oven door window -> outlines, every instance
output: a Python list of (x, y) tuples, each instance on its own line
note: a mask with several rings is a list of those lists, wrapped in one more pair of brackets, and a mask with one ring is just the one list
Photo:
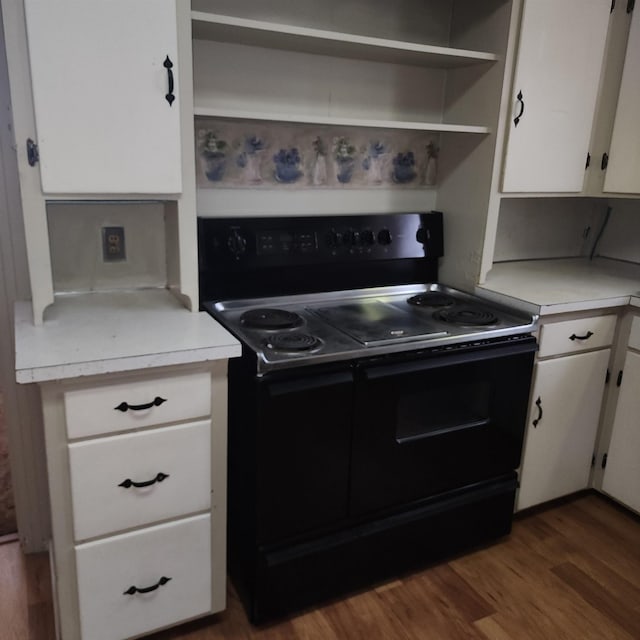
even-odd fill
[(529, 343), (500, 347), (483, 351), (433, 357), (429, 359), (360, 368), (356, 385), (350, 508), (351, 515), (357, 515), (416, 502), (512, 472), (519, 466), (525, 424), (535, 345), (533, 340)]
[(453, 381), (452, 385), (439, 385), (406, 393), (398, 397), (396, 421), (396, 442), (406, 443), (455, 431), (488, 426), (490, 422), (490, 411), (492, 387), (487, 379), (464, 382)]

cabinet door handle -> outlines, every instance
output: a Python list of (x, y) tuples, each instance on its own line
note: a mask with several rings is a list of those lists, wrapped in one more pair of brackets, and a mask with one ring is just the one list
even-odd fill
[(168, 400), (157, 396), (156, 396), (153, 401), (145, 404), (135, 405), (128, 404), (127, 402), (123, 402), (118, 405), (113, 409), (123, 412), (130, 410), (135, 411), (140, 411), (149, 409), (155, 406), (159, 406)]
[(142, 587), (142, 588), (134, 586), (133, 585), (123, 592), (123, 595), (133, 595), (137, 593), (142, 593), (142, 594), (151, 592), (168, 583), (171, 579), (170, 577), (162, 576), (158, 582), (154, 585), (147, 587)]
[(537, 418), (534, 419), (532, 423), (535, 429), (540, 422), (543, 416), (543, 411), (541, 405), (541, 397), (539, 396), (535, 403), (539, 413), (538, 414)]
[(573, 341), (578, 340), (586, 340), (593, 336), (595, 334), (589, 330), (585, 335), (579, 336), (575, 334), (573, 334), (568, 338)]
[(514, 119), (514, 124), (516, 127), (519, 123), (523, 115), (525, 106), (524, 103), (522, 91), (519, 91), (516, 97), (517, 99), (520, 104), (520, 112), (516, 116)]
[(161, 472), (160, 472), (152, 479), (147, 481), (139, 482), (135, 482), (128, 478), (126, 479), (117, 486), (120, 486), (126, 488), (134, 487), (139, 488), (150, 486), (156, 483), (161, 482), (170, 476)]
[(168, 85), (168, 92), (165, 96), (165, 98), (169, 104), (171, 106), (175, 99), (174, 90), (174, 78), (172, 70), (173, 64), (168, 55), (167, 55), (163, 64), (163, 66), (167, 69)]

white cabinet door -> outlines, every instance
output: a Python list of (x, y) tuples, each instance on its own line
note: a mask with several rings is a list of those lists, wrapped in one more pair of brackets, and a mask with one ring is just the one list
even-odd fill
[[(25, 0), (28, 40), (43, 193), (65, 193), (176, 194), (181, 192), (180, 108), (177, 99), (170, 105), (166, 97), (169, 92), (169, 71), (173, 72), (173, 94), (178, 95), (176, 9), (175, 0), (82, 0)], [(174, 66), (170, 71), (164, 65), (167, 56)]]
[(520, 487), (517, 504), (519, 510), (587, 488), (599, 419), (610, 349), (607, 349), (538, 362), (535, 371), (530, 412), (520, 474)]
[(602, 489), (611, 496), (640, 513), (640, 354), (629, 351), (626, 358), (621, 386), (617, 404), (611, 439), (607, 454), (607, 463), (603, 478)]
[(524, 4), (519, 47), (512, 97), (513, 102), (503, 176), (503, 192), (580, 192), (583, 187), (585, 166), (602, 65), (611, 4), (610, 0), (526, 0)]
[(638, 133), (638, 115), (640, 111), (640, 82), (637, 77), (640, 66), (640, 11), (636, 10), (633, 12), (624, 66), (609, 153), (609, 158), (603, 190), (607, 192), (628, 193), (640, 193), (640, 145)]

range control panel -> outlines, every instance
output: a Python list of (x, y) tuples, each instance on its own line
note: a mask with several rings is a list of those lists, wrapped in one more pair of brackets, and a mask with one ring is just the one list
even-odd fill
[(199, 246), (201, 259), (210, 265), (217, 263), (241, 262), (259, 265), (324, 263), (428, 257), (435, 258), (441, 256), (443, 247), (442, 212), (377, 215), (262, 218), (240, 219), (199, 218)]

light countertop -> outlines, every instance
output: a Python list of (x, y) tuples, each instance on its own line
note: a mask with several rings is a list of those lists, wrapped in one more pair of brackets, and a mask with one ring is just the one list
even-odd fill
[(161, 289), (142, 290), (57, 296), (55, 304), (46, 310), (43, 325), (33, 325), (31, 306), (30, 302), (16, 302), (15, 312), (16, 380), (20, 383), (39, 382), (189, 363), (197, 363), (240, 356), (241, 350), (240, 343), (227, 331), (205, 312), (193, 313), (184, 308), (168, 291)]
[(528, 311), (543, 315), (630, 305), (640, 306), (640, 265), (601, 258), (592, 261), (578, 258), (505, 262), (494, 264), (484, 283), (476, 288), (478, 294), (502, 303), (517, 306)]

